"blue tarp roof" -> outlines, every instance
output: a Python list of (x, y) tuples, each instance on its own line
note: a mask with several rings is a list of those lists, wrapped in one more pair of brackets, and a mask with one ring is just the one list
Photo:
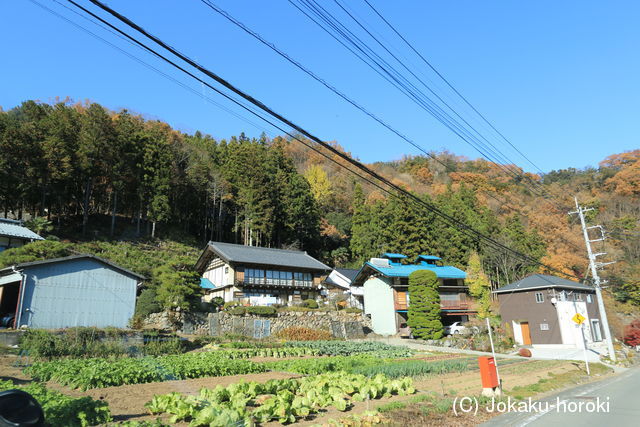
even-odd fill
[(464, 271), (452, 266), (440, 266), (428, 264), (418, 265), (395, 265), (388, 267), (382, 267), (374, 265), (369, 262), (365, 262), (365, 267), (368, 266), (388, 277), (395, 277), (406, 278), (413, 272), (421, 270), (430, 270), (436, 273), (438, 278), (447, 279), (465, 279), (467, 275)]

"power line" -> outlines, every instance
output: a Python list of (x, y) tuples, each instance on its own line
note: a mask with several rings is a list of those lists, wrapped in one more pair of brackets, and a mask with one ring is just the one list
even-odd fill
[(386, 19), (368, 0), (363, 0), (387, 26), (438, 76), (441, 80), (445, 82), (448, 87), (457, 95), (493, 130), (541, 174), (545, 173), (523, 153), (508, 139), (479, 111), (448, 81), (419, 51)]
[[(440, 164), (448, 171), (453, 172), (451, 167), (408, 137), (366, 109), (356, 101), (316, 74), (298, 61), (294, 59), (281, 49), (244, 24), (214, 3), (208, 0), (201, 0), (204, 4), (223, 17), (241, 29), (284, 58), (289, 62), (298, 68), (336, 94), (344, 100), (389, 130), (432, 159)], [(491, 193), (486, 192), (486, 195), (501, 203), (505, 203), (505, 200), (500, 200)], [(462, 178), (473, 185), (472, 181)]]
[[(534, 181), (529, 177), (500, 164), (496, 159), (502, 157), (458, 123), (425, 95), (419, 90), (383, 59), (325, 9), (314, 1), (299, 0), (305, 7), (322, 20), (337, 33), (359, 50), (372, 62), (390, 75), (405, 90), (400, 90), (411, 98), (457, 135), (508, 174), (514, 177), (525, 178), (521, 184), (533, 193), (542, 197), (545, 191), (541, 184)], [(404, 67), (437, 97), (451, 110), (458, 114), (410, 70), (369, 32), (350, 14), (345, 10), (364, 30), (380, 44)], [(338, 41), (336, 36), (299, 6), (291, 0), (289, 2), (322, 29)], [(460, 117), (472, 130), (482, 138), (486, 140), (480, 133), (461, 117)], [(420, 95), (427, 98), (427, 101), (431, 102), (431, 107), (424, 104), (424, 100), (420, 100)], [(374, 67), (360, 55), (356, 55), (371, 67)], [(561, 206), (556, 206), (559, 210), (564, 210)], [(506, 162), (514, 163), (507, 159)], [(344, 47), (346, 45), (339, 40)], [(353, 49), (348, 49), (353, 53)], [(378, 58), (374, 59), (372, 55)], [(392, 69), (390, 73), (388, 68)]]
[[(394, 184), (374, 171), (340, 151), (274, 111), (258, 100), (237, 88), (216, 74), (190, 59), (155, 36), (149, 33), (130, 20), (97, 0), (89, 0), (94, 4), (128, 26), (140, 33), (178, 58), (214, 80), (268, 114), (344, 160), (388, 187), (396, 190), (397, 194), (377, 183), (351, 170), (355, 174), (371, 183), (386, 193), (396, 197), (405, 196), (408, 200), (417, 203), (440, 217), (450, 224), (456, 226), (464, 233), (487, 242), (495, 247), (502, 249), (534, 264), (542, 266), (551, 271), (556, 271), (566, 276), (575, 277), (569, 274), (562, 272), (527, 255), (506, 246), (485, 235), (466, 224), (445, 213), (433, 205), (424, 201), (417, 196)], [(247, 110), (268, 123), (308, 146), (303, 140), (275, 124), (268, 119), (249, 109), (227, 94), (216, 88), (135, 38), (72, 0), (66, 0), (72, 4), (115, 30), (173, 66), (186, 73)], [(326, 157), (342, 167), (346, 167), (332, 157), (325, 154)], [(313, 150), (319, 152), (315, 146)]]

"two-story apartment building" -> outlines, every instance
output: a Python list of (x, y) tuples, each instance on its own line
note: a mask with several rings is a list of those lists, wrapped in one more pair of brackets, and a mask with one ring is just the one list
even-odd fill
[(421, 270), (429, 270), (435, 272), (440, 284), (440, 301), (443, 323), (447, 325), (457, 321), (467, 321), (470, 315), (475, 315), (476, 311), (468, 295), (468, 289), (464, 282), (467, 273), (455, 267), (443, 265), (439, 257), (428, 255), (420, 255), (410, 264), (402, 262), (408, 258), (403, 254), (385, 253), (379, 258), (373, 258), (361, 268), (353, 282), (353, 286), (359, 286), (363, 287), (365, 314), (370, 315), (374, 332), (381, 335), (395, 335), (398, 331), (407, 321), (407, 315), (410, 302), (410, 296), (408, 292), (408, 278), (411, 273)]
[(206, 290), (205, 302), (220, 296), (225, 302), (238, 301), (248, 305), (271, 305), (276, 304), (289, 305), (298, 303), (306, 299), (315, 299), (319, 296), (321, 281), (332, 269), (304, 252), (249, 246), (218, 242), (209, 242), (196, 264), (195, 268), (202, 276), (200, 286)]

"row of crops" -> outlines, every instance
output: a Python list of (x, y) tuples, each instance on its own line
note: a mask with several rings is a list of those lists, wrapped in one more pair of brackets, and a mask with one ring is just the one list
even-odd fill
[(356, 374), (361, 374), (370, 377), (380, 374), (393, 378), (408, 376), (414, 377), (467, 371), (477, 363), (474, 358), (446, 360), (427, 362), (419, 360), (405, 360), (383, 359), (367, 354), (350, 356), (338, 356), (316, 359), (287, 360), (264, 363), (269, 370), (280, 371), (311, 375), (327, 372), (343, 371)]
[(66, 359), (47, 362), (36, 362), (25, 371), (38, 381), (46, 381), (53, 380), (61, 384), (84, 390), (96, 388), (182, 379), (255, 373), (266, 371), (266, 366), (246, 360), (235, 360), (220, 356), (215, 352), (202, 352), (177, 355), (172, 355), (155, 357), (110, 359), (102, 358), (78, 359)]
[(297, 357), (311, 355), (358, 355), (372, 359), (383, 357), (388, 358), (411, 356), (410, 350), (379, 343), (366, 343), (319, 341), (321, 342), (289, 343), (282, 347), (265, 348), (227, 349), (203, 352), (140, 358), (108, 358), (62, 359), (45, 362), (35, 362), (26, 372), (39, 381), (53, 380), (61, 384), (84, 390), (104, 387), (214, 376), (237, 375), (264, 372), (269, 369), (281, 369), (303, 373), (316, 373), (349, 369), (349, 363), (338, 359), (331, 362), (331, 358), (307, 359), (310, 365), (326, 366), (323, 370), (316, 369), (312, 372), (305, 372), (305, 368), (297, 368), (285, 369), (287, 365), (278, 368), (274, 365), (253, 362), (245, 359), (258, 356), (273, 357)]
[(283, 423), (291, 423), (315, 413), (324, 408), (333, 407), (343, 412), (351, 407), (354, 402), (398, 395), (407, 395), (415, 392), (411, 378), (393, 380), (381, 375), (370, 377), (342, 372), (334, 372), (300, 379), (272, 380), (264, 384), (253, 382), (241, 382), (225, 387), (219, 386), (214, 389), (201, 389), (199, 396), (187, 396), (176, 393), (155, 396), (146, 406), (153, 414), (171, 414), (170, 422), (189, 421), (191, 426), (211, 426), (250, 425), (272, 421)]

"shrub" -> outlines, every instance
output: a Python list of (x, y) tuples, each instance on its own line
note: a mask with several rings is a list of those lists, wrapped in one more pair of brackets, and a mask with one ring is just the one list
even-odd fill
[(275, 308), (268, 306), (251, 306), (246, 308), (246, 313), (251, 314), (263, 316), (271, 316), (275, 315), (277, 311)]
[(225, 302), (222, 307), (224, 311), (225, 310), (238, 306), (242, 306), (242, 303), (238, 301), (228, 301), (230, 302)]
[(634, 346), (640, 346), (640, 320), (635, 320), (625, 327), (624, 334), (624, 341), (627, 345)]
[(317, 309), (319, 307), (317, 302), (315, 300), (311, 299), (307, 299), (302, 302), (301, 306), (313, 309)]
[[(20, 348), (29, 351), (30, 355), (37, 358), (73, 357), (95, 357), (118, 356), (128, 353), (120, 338), (126, 334), (122, 331), (114, 329), (107, 331), (94, 328), (80, 327), (67, 329), (60, 333), (56, 333), (43, 330), (28, 330), (20, 339)], [(108, 340), (104, 338), (111, 338), (116, 340)]]
[(328, 331), (312, 329), (303, 327), (289, 327), (291, 328), (286, 328), (280, 331), (275, 334), (277, 338), (294, 341), (317, 341), (328, 340), (332, 339), (332, 334)]
[(425, 339), (440, 339), (443, 335), (443, 326), (441, 320), (440, 299), (438, 291), (438, 281), (435, 273), (428, 270), (419, 270), (412, 273), (409, 277), (409, 293), (411, 297), (408, 313), (408, 324), (411, 328), (413, 334), (416, 338)]
[(344, 312), (349, 313), (362, 313), (363, 311), (364, 310), (357, 308), (353, 307), (349, 307), (344, 309)]
[(186, 349), (185, 343), (178, 337), (159, 337), (157, 338), (152, 338), (145, 342), (143, 349), (144, 355), (159, 356), (166, 354), (182, 354)]
[(156, 297), (156, 290), (152, 288), (148, 288), (143, 290), (137, 300), (135, 310), (135, 315), (145, 318), (151, 314), (154, 313), (160, 312), (162, 309), (161, 305), (157, 302)]
[(247, 313), (247, 308), (243, 306), (233, 306), (233, 307), (226, 309), (227, 312), (232, 315), (242, 316)]

